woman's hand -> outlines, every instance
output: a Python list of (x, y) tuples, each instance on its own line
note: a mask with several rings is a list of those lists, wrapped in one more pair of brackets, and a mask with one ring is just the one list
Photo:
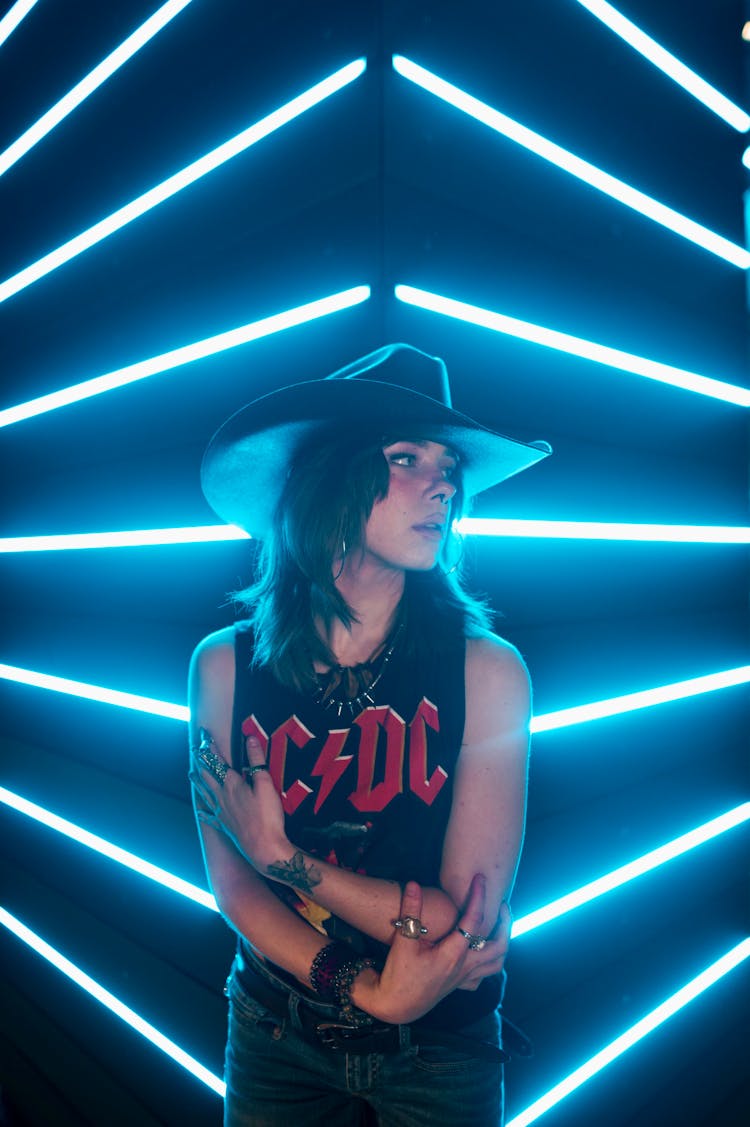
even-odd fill
[[(364, 972), (355, 982), (353, 998), (356, 1004), (380, 1020), (396, 1024), (408, 1023), (422, 1016), (454, 989), (475, 989), (483, 978), (498, 974), (502, 968), (510, 939), (510, 913), (506, 904), (501, 912), (495, 938), (490, 940), (476, 934), (484, 913), (485, 881), (482, 874), (473, 877), (468, 903), (454, 930), (434, 945), (424, 938), (410, 938), (403, 926), (395, 939), (380, 977)], [(422, 904), (422, 889), (414, 882), (408, 882), (403, 890), (399, 919), (419, 920)]]
[(263, 874), (279, 857), (286, 857), (293, 849), (286, 836), (281, 800), (270, 777), (259, 741), (252, 737), (247, 740), (248, 767), (241, 774), (233, 770), (217, 751), (209, 733), (201, 728), (201, 745), (191, 750), (191, 768), (189, 776), (196, 793), (196, 812), (200, 821), (216, 827), (229, 837), (254, 868)]

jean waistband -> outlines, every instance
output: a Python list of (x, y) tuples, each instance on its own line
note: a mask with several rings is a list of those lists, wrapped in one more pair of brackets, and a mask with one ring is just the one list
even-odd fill
[(339, 1007), (316, 999), (300, 984), (293, 985), (274, 973), (267, 964), (247, 949), (237, 951), (233, 968), (233, 972), (242, 986), (252, 997), (257, 987), (258, 978), (278, 992), (280, 997), (292, 995), (297, 1000), (297, 1004), (303, 1005), (319, 1016), (321, 1020), (340, 1020), (342, 1024), (346, 1024)]
[(362, 1054), (403, 1052), (412, 1045), (435, 1044), (457, 1047), (478, 1057), (500, 1063), (508, 1059), (508, 1054), (496, 1045), (446, 1031), (432, 1030), (419, 1025), (395, 1025), (373, 1021), (369, 1025), (353, 1027), (338, 1008), (312, 999), (295, 990), (255, 958), (238, 954), (233, 971), (241, 988), (278, 1018), (290, 1021), (291, 1026), (305, 1039), (329, 1049)]

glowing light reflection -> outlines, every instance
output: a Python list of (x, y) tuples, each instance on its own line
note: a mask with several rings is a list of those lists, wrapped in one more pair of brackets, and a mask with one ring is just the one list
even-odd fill
[[(168, 0), (147, 20), (6, 149), (0, 156), (0, 177), (6, 172), (125, 63), (133, 56), (189, 4), (192, 0)], [(0, 24), (0, 37), (3, 28)]]
[(0, 678), (33, 687), (41, 688), (93, 701), (112, 705), (166, 718), (187, 722), (189, 718), (189, 711), (187, 707), (156, 699), (94, 685), (5, 664), (0, 664)]
[(728, 383), (632, 354), (552, 329), (407, 285), (396, 285), (395, 296), (404, 303), (562, 352), (573, 355), (617, 369), (744, 407), (750, 407), (750, 390)]
[(532, 719), (530, 728), (533, 733), (557, 730), (577, 724), (614, 716), (719, 690), (750, 683), (750, 665), (748, 665), (653, 688), (538, 715)]
[(362, 74), (366, 67), (366, 59), (359, 59), (347, 65), (243, 131), (211, 151), (27, 267), (0, 283), (0, 303), (6, 300), (104, 239), (266, 137), (352, 82)]
[(371, 287), (362, 285), (285, 311), (147, 359), (0, 411), (0, 428), (169, 370), (354, 306), (368, 299)]
[(750, 127), (750, 116), (728, 98), (717, 90), (648, 35), (605, 0), (577, 0), (577, 2), (608, 27), (624, 41), (714, 113), (739, 132), (746, 132)]
[(397, 73), (478, 121), (626, 206), (706, 250), (743, 269), (750, 265), (750, 252), (602, 170), (484, 103), (403, 56), (393, 55), (393, 65)]
[(0, 906), (0, 923), (27, 945), (156, 1047), (223, 1098), (225, 1093), (225, 1084), (222, 1080), (176, 1044), (25, 925), (4, 908)]
[(716, 544), (750, 545), (750, 526), (738, 526), (673, 525), (618, 522), (592, 522), (541, 520), (506, 518), (464, 518), (456, 525), (461, 534), (494, 537), (505, 537), (612, 541), (625, 542)]
[(16, 1), (2, 19), (0, 19), (0, 47), (4, 43), (25, 17), (33, 8), (39, 0), (16, 0)]
[[(750, 820), (750, 801), (736, 807), (567, 894), (515, 920), (513, 926), (514, 940), (597, 899), (730, 830)], [(210, 893), (129, 852), (5, 788), (0, 787), (0, 802), (145, 877), (152, 880), (210, 910), (218, 912), (216, 901)]]
[(205, 890), (98, 836), (7, 789), (0, 786), (0, 802), (102, 855), (210, 910), (219, 912), (214, 897)]
[(526, 1127), (586, 1082), (695, 999), (707, 989), (742, 963), (750, 954), (750, 938), (742, 941), (600, 1051), (519, 1114), (507, 1122), (507, 1127)]
[(218, 525), (139, 530), (47, 535), (26, 537), (13, 537), (0, 539), (0, 553), (40, 552), (66, 550), (87, 550), (101, 548), (111, 548), (178, 545), (235, 541), (250, 538), (248, 533), (234, 525)]
[(647, 873), (726, 832), (750, 820), (750, 802), (746, 802), (725, 813), (559, 898), (515, 920), (513, 924), (513, 936), (514, 940), (570, 912)]
[[(534, 716), (529, 729), (534, 733), (551, 731), (576, 724), (609, 717), (722, 689), (750, 683), (750, 666), (743, 666), (674, 683)], [(189, 718), (188, 707), (0, 663), (0, 679), (51, 690), (103, 703), (186, 722)]]
[[(565, 521), (506, 518), (465, 518), (456, 524), (457, 531), (464, 535), (484, 537), (658, 543), (746, 545), (750, 543), (750, 526), (669, 525), (638, 523)], [(0, 539), (0, 553), (17, 553), (161, 546), (227, 542), (250, 539), (249, 534), (234, 525), (201, 526), (8, 537)]]

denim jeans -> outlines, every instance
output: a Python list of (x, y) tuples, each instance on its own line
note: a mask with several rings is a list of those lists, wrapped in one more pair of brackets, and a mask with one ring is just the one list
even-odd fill
[[(299, 1035), (298, 1007), (302, 998), (289, 990), (288, 1018), (280, 1019), (251, 997), (233, 972), (228, 983), (229, 1029), (225, 1063), (226, 1096), (223, 1127), (359, 1127), (373, 1123), (388, 1127), (499, 1127), (503, 1121), (503, 1065), (472, 1054), (470, 1037), (500, 1045), (500, 1021), (496, 1012), (457, 1032), (467, 1037), (465, 1045), (412, 1044), (410, 1026), (400, 1026), (398, 1052), (359, 1054), (317, 1045)], [(312, 1003), (320, 1012), (322, 1020), (336, 1020), (337, 1012), (333, 1007)]]

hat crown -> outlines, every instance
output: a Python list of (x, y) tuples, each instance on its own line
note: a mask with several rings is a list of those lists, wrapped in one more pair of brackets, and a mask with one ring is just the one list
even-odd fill
[(380, 348), (329, 375), (326, 380), (370, 380), (389, 384), (417, 392), (451, 409), (452, 403), (447, 368), (442, 360), (404, 343), (397, 343)]

